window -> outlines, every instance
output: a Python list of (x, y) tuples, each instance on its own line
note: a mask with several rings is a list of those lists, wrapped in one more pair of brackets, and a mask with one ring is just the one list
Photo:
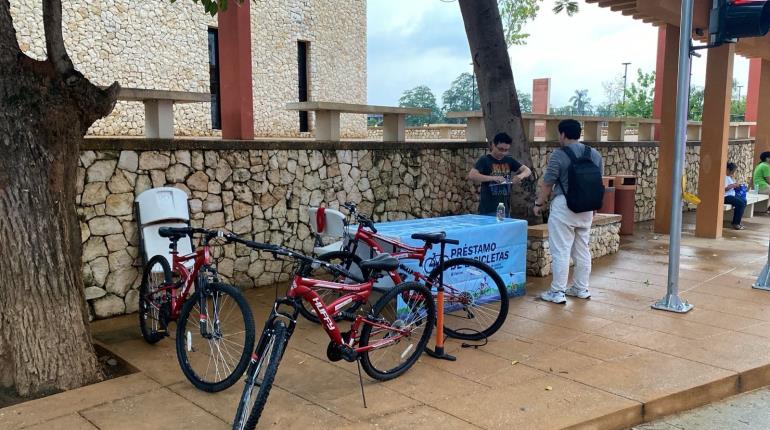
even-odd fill
[[(308, 101), (308, 68), (309, 42), (305, 41), (298, 41), (298, 90), (299, 102), (303, 102)], [(308, 111), (299, 111), (299, 122), (300, 132), (309, 132)]]
[(220, 87), (219, 62), (218, 49), (218, 29), (214, 28), (208, 28), (208, 35), (209, 66), (210, 82), (211, 106), (211, 121), (213, 129), (221, 130), (221, 110)]

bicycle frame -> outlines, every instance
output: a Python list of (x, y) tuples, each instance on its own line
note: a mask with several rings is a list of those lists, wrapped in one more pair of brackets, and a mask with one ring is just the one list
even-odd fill
[[(159, 291), (167, 290), (171, 290), (170, 320), (176, 321), (179, 315), (181, 308), (188, 297), (198, 275), (202, 267), (209, 264), (211, 258), (208, 244), (190, 254), (180, 256), (176, 249), (171, 249), (172, 261), (172, 271), (179, 274), (180, 280), (176, 282), (159, 288)], [(193, 270), (188, 269), (183, 263), (194, 259)], [(205, 315), (201, 313), (201, 318), (205, 319)], [(181, 284), (181, 292), (179, 290)]]
[[(394, 252), (388, 254), (399, 260), (418, 260), (420, 267), (424, 264), (427, 251), (431, 249), (433, 245), (426, 243), (422, 248), (410, 246), (394, 239), (388, 238), (365, 229), (363, 225), (359, 224), (355, 235), (348, 245), (352, 244), (351, 253), (355, 254), (360, 240), (372, 249), (380, 253), (385, 252), (377, 240), (384, 242), (394, 247)], [(416, 281), (424, 282), (430, 287), (428, 278), (420, 272), (413, 270), (402, 263), (400, 263), (398, 268), (408, 274), (413, 276)], [(392, 271), (388, 274), (396, 286), (403, 281), (400, 275), (397, 271)]]
[[(293, 332), (298, 314), (299, 301), (304, 300), (311, 304), (319, 319), (324, 330), (335, 345), (350, 348), (357, 354), (367, 352), (388, 345), (410, 334), (408, 330), (400, 329), (371, 320), (359, 314), (355, 318), (349, 331), (345, 333), (346, 340), (334, 319), (348, 303), (354, 300), (366, 302), (372, 290), (375, 280), (370, 280), (364, 283), (354, 284), (348, 284), (308, 278), (295, 274), (286, 298), (276, 300), (273, 310), (265, 323), (265, 329), (271, 327), (275, 319), (281, 317), (286, 318), (289, 322), (288, 329), (290, 336)], [(357, 345), (357, 337), (362, 324), (368, 324), (375, 328), (398, 334), (362, 347)], [(315, 288), (319, 288), (349, 292), (328, 305), (324, 303)], [(262, 347), (263, 339), (261, 339), (252, 357), (252, 362), (258, 359), (257, 352)], [(292, 308), (291, 315), (279, 310), (280, 305), (286, 305)]]

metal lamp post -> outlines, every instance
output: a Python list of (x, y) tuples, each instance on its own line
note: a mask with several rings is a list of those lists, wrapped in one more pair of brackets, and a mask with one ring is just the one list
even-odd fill
[(667, 292), (665, 296), (653, 304), (651, 308), (680, 313), (686, 313), (694, 307), (685, 300), (680, 298), (678, 285), (679, 273), (682, 219), (682, 198), (681, 179), (683, 170), (686, 141), (686, 132), (689, 102), (688, 91), (690, 82), (692, 47), (691, 40), (692, 24), (693, 0), (682, 0), (677, 89), (675, 134), (675, 148), (673, 168), (672, 197), (669, 250)]
[(623, 62), (622, 64), (624, 67), (624, 82), (623, 91), (622, 102), (624, 109), (624, 113), (625, 111), (626, 92), (627, 82), (627, 72), (628, 66), (632, 63), (628, 62)]

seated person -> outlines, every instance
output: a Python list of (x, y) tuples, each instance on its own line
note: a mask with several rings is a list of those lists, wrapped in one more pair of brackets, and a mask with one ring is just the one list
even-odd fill
[(728, 161), (727, 166), (727, 175), (725, 178), (725, 186), (724, 203), (732, 205), (734, 210), (733, 214), (732, 225), (733, 229), (738, 230), (742, 230), (745, 228), (741, 223), (742, 217), (747, 204), (746, 201), (736, 196), (735, 189), (739, 188), (742, 185), (734, 180), (733, 176), (737, 169), (737, 164)]
[[(760, 154), (760, 162), (756, 167), (753, 174), (753, 185), (758, 194), (763, 194), (770, 195), (770, 151), (765, 151)], [(770, 205), (767, 211), (770, 215)]]

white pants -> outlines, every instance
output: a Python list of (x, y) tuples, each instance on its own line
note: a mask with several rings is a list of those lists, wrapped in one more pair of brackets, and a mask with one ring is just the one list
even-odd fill
[(591, 265), (591, 258), (589, 244), (593, 212), (574, 213), (567, 207), (566, 199), (563, 195), (559, 195), (551, 202), (548, 225), (550, 253), (552, 257), (551, 265), (553, 278), (551, 285), (551, 291), (565, 291), (568, 284), (570, 256), (574, 260), (575, 266), (573, 277), (573, 285), (580, 290), (588, 288)]

